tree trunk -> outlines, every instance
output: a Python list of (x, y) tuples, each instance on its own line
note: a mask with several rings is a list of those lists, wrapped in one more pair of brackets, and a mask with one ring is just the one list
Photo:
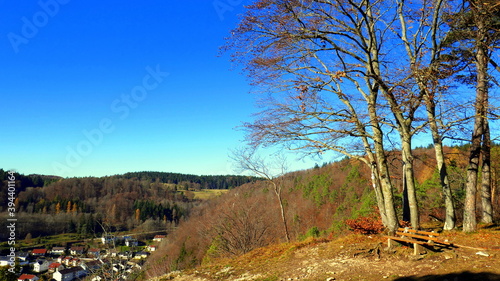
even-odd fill
[(390, 234), (395, 234), (399, 224), (394, 203), (393, 186), (390, 179), (389, 169), (385, 153), (385, 149), (383, 145), (383, 133), (380, 127), (380, 121), (377, 112), (377, 100), (380, 88), (380, 84), (373, 79), (375, 77), (380, 77), (379, 53), (377, 40), (377, 32), (373, 29), (375, 26), (370, 3), (362, 4), (367, 6), (366, 13), (368, 17), (368, 35), (370, 44), (368, 44), (366, 62), (365, 66), (369, 73), (365, 78), (366, 84), (370, 90), (370, 94), (367, 101), (368, 107), (368, 112), (372, 128), (373, 144), (375, 152), (376, 162), (381, 190), (384, 201), (385, 212), (387, 224), (386, 226)]
[(381, 218), (383, 225), (387, 227), (388, 225), (387, 215), (386, 214), (384, 202), (384, 198), (381, 186), (379, 179), (377, 168), (377, 165), (372, 162), (370, 166), (371, 171), (371, 175), (372, 185), (374, 189), (376, 197), (377, 203), (377, 204)]
[(437, 144), (435, 143), (434, 145), (437, 163), (437, 166), (440, 177), (440, 182), (442, 189), (445, 205), (445, 219), (444, 230), (451, 230), (455, 228), (456, 216), (453, 198), (451, 188), (450, 188), (446, 165), (444, 159), (444, 155), (443, 148), (441, 143)]
[(406, 188), (408, 196), (408, 203), (410, 212), (410, 216), (411, 224), (414, 229), (418, 229), (420, 227), (419, 212), (415, 185), (414, 176), (413, 158), (411, 146), (411, 137), (405, 134), (402, 138), (402, 154)]
[(491, 144), (489, 126), (488, 119), (485, 118), (483, 121), (484, 130), (483, 134), (482, 155), (482, 177), (481, 192), (482, 214), (482, 222), (489, 224), (493, 222), (493, 210), (491, 194)]
[[(487, 105), (487, 51), (484, 46), (482, 46), (479, 39), (477, 39), (478, 43), (476, 57), (477, 80), (476, 91), (476, 109), (473, 133), (471, 139), (471, 145), (467, 172), (466, 193), (464, 211), (463, 232), (473, 232), (477, 230), (476, 211), (476, 205), (477, 183), (478, 171), (481, 149), (481, 143), (484, 131), (484, 126), (483, 124), (485, 117)], [(479, 34), (482, 29), (482, 25), (478, 24)]]
[(390, 234), (394, 234), (399, 225), (394, 204), (393, 187), (390, 178), (390, 174), (383, 144), (383, 135), (380, 126), (376, 110), (376, 103), (378, 90), (378, 86), (372, 86), (370, 98), (368, 101), (368, 110), (373, 133), (373, 144), (375, 152), (375, 156), (376, 160), (372, 164), (376, 166), (379, 183), (382, 193), (384, 209), (385, 209), (386, 224), (385, 226), (388, 230)]
[(446, 230), (451, 230), (455, 228), (456, 218), (455, 208), (453, 200), (452, 192), (450, 187), (445, 158), (442, 141), (439, 131), (438, 125), (436, 121), (436, 106), (434, 100), (430, 97), (428, 91), (424, 96), (426, 103), (426, 108), (429, 122), (429, 126), (431, 131), (437, 165), (437, 169), (439, 173), (440, 177), (440, 183), (444, 199), (445, 207), (445, 223), (443, 229)]
[(286, 242), (290, 242), (290, 237), (288, 229), (286, 217), (285, 213), (282, 199), (281, 194), (281, 187), (278, 187), (276, 183), (273, 182), (274, 188), (275, 193), (278, 199), (280, 208), (281, 214), (284, 230), (286, 241)]

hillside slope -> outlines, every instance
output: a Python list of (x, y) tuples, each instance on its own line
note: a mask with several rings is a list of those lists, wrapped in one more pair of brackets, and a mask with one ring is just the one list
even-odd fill
[(215, 262), (190, 270), (174, 272), (151, 280), (197, 280), (201, 281), (226, 280), (356, 280), (378, 281), (383, 280), (403, 281), (472, 280), (500, 280), (500, 228), (496, 227), (492, 229), (484, 229), (475, 234), (467, 235), (456, 232), (443, 233), (443, 238), (460, 245), (465, 244), (472, 248), (460, 247), (440, 252), (429, 251), (425, 254), (418, 256), (412, 256), (412, 250), (407, 247), (396, 247), (391, 251), (386, 250), (386, 240), (380, 235), (371, 236), (351, 235), (332, 240), (309, 239), (304, 242), (299, 242), (288, 244), (278, 244), (254, 250), (242, 256), (230, 259), (220, 259)]
[[(277, 199), (268, 182), (262, 181), (243, 185), (214, 200), (208, 201), (194, 209), (189, 218), (181, 223), (175, 232), (171, 233), (163, 246), (154, 253), (144, 268), (143, 281), (172, 271), (183, 270), (210, 263), (221, 258), (242, 256), (255, 249), (285, 242), (284, 228)], [(356, 228), (356, 222), (373, 229), (368, 232), (377, 233), (381, 229), (369, 170), (362, 162), (352, 159), (343, 160), (311, 169), (288, 174), (283, 177), (283, 192), (284, 212), (291, 241), (303, 241), (308, 237), (341, 237)], [(422, 223), (442, 222), (444, 217), (444, 208), (438, 174), (435, 169), (435, 161), (432, 149), (419, 148), (415, 150), (416, 184)], [(446, 149), (450, 176), (450, 183), (456, 202), (456, 209), (460, 226), (463, 205), (466, 159), (466, 149), (454, 147)], [(391, 162), (391, 179), (394, 184), (395, 203), (400, 218), (402, 210), (402, 182), (400, 152), (392, 151), (388, 157)], [(498, 189), (495, 189), (495, 205), (499, 205)], [(494, 186), (498, 186), (499, 177), (494, 177)], [(500, 164), (496, 160), (494, 166), (495, 173)], [(496, 209), (494, 216), (498, 219), (500, 215)], [(289, 268), (282, 272), (291, 272)]]

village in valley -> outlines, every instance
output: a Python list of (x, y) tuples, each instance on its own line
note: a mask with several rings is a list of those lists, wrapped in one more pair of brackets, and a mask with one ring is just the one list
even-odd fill
[[(36, 248), (29, 250), (16, 252), (16, 272), (19, 276), (17, 281), (55, 280), (59, 281), (86, 280), (98, 281), (103, 280), (125, 280), (141, 270), (142, 266), (151, 253), (157, 250), (159, 244), (165, 239), (165, 235), (154, 235), (153, 239), (139, 240), (130, 235), (115, 236), (108, 234), (94, 239), (68, 246), (56, 246), (49, 248)], [(0, 256), (0, 267), (9, 265), (11, 260), (9, 256)]]

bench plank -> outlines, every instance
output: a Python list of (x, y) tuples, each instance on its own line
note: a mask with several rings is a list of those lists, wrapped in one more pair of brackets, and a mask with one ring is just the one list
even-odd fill
[(438, 240), (439, 233), (425, 231), (421, 231), (409, 228), (399, 228), (395, 235), (399, 235), (401, 237), (395, 236), (385, 236), (388, 240), (388, 247), (391, 248), (392, 246), (391, 240), (398, 241), (413, 244), (414, 252), (415, 255), (420, 254), (420, 250), (421, 246), (420, 245), (445, 247), (452, 246), (452, 243), (450, 243)]
[(398, 231), (402, 232), (406, 232), (417, 233), (432, 236), (436, 236), (436, 237), (440, 235), (439, 233), (425, 231), (417, 230), (410, 228), (398, 228)]
[(441, 243), (440, 242), (438, 239), (439, 238), (427, 236), (415, 234), (410, 233), (406, 233), (396, 232), (397, 236), (398, 235), (409, 237), (425, 240), (428, 240), (433, 241), (437, 243)]

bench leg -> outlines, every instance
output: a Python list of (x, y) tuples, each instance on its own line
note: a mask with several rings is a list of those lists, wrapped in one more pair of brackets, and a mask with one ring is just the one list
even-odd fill
[(420, 255), (421, 251), (421, 245), (420, 245), (417, 243), (412, 244), (414, 245), (414, 255)]
[(388, 243), (388, 250), (392, 249), (393, 243), (392, 239), (388, 238), (387, 245)]

